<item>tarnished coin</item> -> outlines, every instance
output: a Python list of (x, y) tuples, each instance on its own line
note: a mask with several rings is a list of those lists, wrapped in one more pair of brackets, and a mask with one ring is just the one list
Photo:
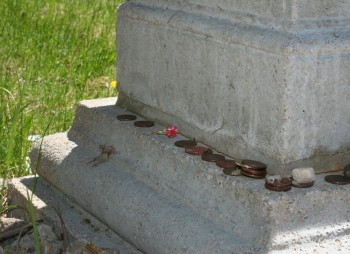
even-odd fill
[(139, 127), (150, 127), (154, 126), (155, 123), (152, 121), (136, 121), (135, 123), (134, 121), (134, 126)]
[(207, 153), (212, 153), (212, 150), (206, 147), (202, 146), (191, 146), (193, 147), (189, 147), (185, 149), (185, 152), (193, 155), (197, 155), (200, 156)]
[(234, 168), (224, 168), (223, 171), (224, 174), (232, 176), (240, 176), (241, 174), (241, 170)]
[(202, 158), (202, 160), (209, 162), (215, 162), (220, 160), (224, 160), (226, 158), (222, 155), (218, 154), (205, 153), (207, 154), (203, 154), (201, 158)]
[(241, 171), (245, 173), (250, 175), (261, 176), (262, 178), (266, 176), (267, 174), (268, 173), (264, 170), (265, 171), (256, 171), (249, 169), (250, 170), (243, 168), (241, 168)]
[(265, 187), (270, 190), (280, 192), (285, 192), (290, 190), (291, 189), (291, 185), (288, 186), (278, 187), (270, 185), (267, 183), (265, 183)]
[(216, 165), (221, 168), (236, 168), (235, 160), (218, 160), (217, 162), (216, 160)]
[(195, 146), (197, 145), (197, 142), (194, 140), (180, 140), (175, 142), (175, 146), (179, 147), (184, 148)]
[(241, 174), (245, 176), (257, 179), (260, 179), (265, 178), (266, 174), (266, 173), (263, 175), (259, 175), (253, 174), (246, 172), (243, 170), (241, 170)]
[(245, 159), (243, 160), (242, 161), (240, 165), (242, 167), (249, 168), (257, 170), (265, 170), (267, 167), (267, 165), (261, 162), (252, 160)]
[(137, 117), (134, 115), (127, 114), (123, 115), (118, 115), (117, 118), (119, 121), (132, 121), (136, 119)]
[(350, 183), (350, 179), (345, 177), (346, 176), (340, 175), (328, 175), (325, 177), (325, 181), (326, 181), (333, 184), (341, 185), (345, 185)]
[(273, 175), (275, 176), (270, 176), (266, 177), (266, 181), (265, 179), (267, 185), (278, 188), (282, 187), (286, 187), (291, 186), (292, 182), (292, 179), (289, 177), (283, 177), (279, 175)]

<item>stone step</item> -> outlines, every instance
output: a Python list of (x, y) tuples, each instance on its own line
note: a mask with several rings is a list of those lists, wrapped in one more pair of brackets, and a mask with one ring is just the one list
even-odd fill
[[(45, 140), (42, 163), (48, 165), (43, 175), (39, 168), (38, 172), (61, 190), (65, 194), (128, 240), (147, 253), (162, 253), (167, 250), (171, 253), (192, 253), (208, 251), (208, 253), (227, 253), (235, 247), (242, 245), (236, 235), (225, 231), (210, 221), (202, 217), (190, 208), (186, 207), (182, 201), (153, 188), (138, 177), (132, 174), (133, 169), (128, 166), (124, 161), (109, 160), (95, 166), (86, 165), (95, 156), (88, 147), (81, 147), (77, 150), (74, 142), (69, 141), (64, 132), (50, 136)], [(60, 164), (49, 164), (53, 161), (44, 161), (49, 156), (44, 152), (59, 148), (61, 143), (65, 144), (64, 151), (69, 154)]]
[[(47, 224), (51, 226), (57, 235), (62, 237), (62, 241), (66, 241), (70, 245), (74, 242), (84, 242), (92, 244), (100, 249), (118, 251), (112, 253), (127, 254), (141, 254), (143, 253), (130, 244), (118, 235), (113, 232), (109, 227), (102, 223), (89, 213), (73, 202), (65, 196), (56, 188), (42, 178), (33, 176), (29, 176), (19, 178), (11, 179), (8, 184), (9, 203), (26, 209), (18, 209), (12, 210), (8, 216), (23, 219), (29, 221), (27, 210), (28, 208), (28, 195), (32, 196), (32, 191), (35, 184), (35, 192), (32, 198), (32, 202), (35, 212), (36, 220), (42, 220)], [(62, 219), (61, 222), (60, 215)]]
[[(335, 241), (346, 241), (350, 226), (348, 220), (350, 198), (347, 194), (349, 190), (348, 186), (334, 186), (323, 181), (324, 175), (318, 175), (314, 188), (304, 189), (293, 189), (286, 193), (272, 192), (264, 188), (264, 180), (258, 180), (245, 177), (228, 177), (215, 164), (202, 161), (200, 157), (189, 155), (181, 148), (175, 147), (174, 142), (186, 138), (181, 135), (173, 139), (154, 134), (165, 126), (156, 125), (150, 128), (137, 128), (132, 122), (117, 121), (117, 115), (130, 113), (115, 106), (116, 98), (108, 98), (81, 102), (78, 108), (74, 124), (68, 133), (55, 134), (44, 138), (41, 148), (37, 142), (31, 153), (32, 167), (44, 178), (76, 202), (146, 253), (203, 253), (230, 253), (229, 250), (242, 253), (252, 250), (289, 251), (297, 245), (304, 246), (319, 247), (320, 239), (331, 241), (329, 245)], [(39, 153), (41, 158), (37, 167), (36, 163)], [(137, 120), (143, 120), (139, 115)]]

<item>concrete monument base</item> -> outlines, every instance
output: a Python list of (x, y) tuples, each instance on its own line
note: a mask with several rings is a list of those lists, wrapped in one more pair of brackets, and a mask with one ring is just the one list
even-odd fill
[[(315, 185), (311, 188), (304, 189), (294, 188), (288, 192), (273, 192), (264, 188), (264, 181), (241, 176), (235, 177), (226, 176), (215, 164), (203, 161), (199, 157), (186, 154), (184, 149), (175, 146), (173, 142), (185, 138), (181, 135), (173, 139), (154, 133), (165, 127), (160, 125), (148, 128), (136, 128), (132, 121), (117, 121), (116, 116), (129, 112), (115, 106), (116, 97), (80, 102), (74, 124), (68, 133), (60, 133), (45, 137), (43, 143), (37, 142), (30, 155), (33, 169), (41, 176), (84, 209), (93, 215), (143, 252), (155, 254), (176, 253), (311, 253), (316, 249), (318, 253), (332, 253), (335, 249), (339, 253), (346, 253), (350, 251), (349, 195), (350, 187), (333, 185), (324, 181), (324, 174), (317, 175)], [(144, 119), (138, 115), (138, 120)]]
[(294, 167), (313, 166), (317, 173), (341, 169), (350, 162), (350, 91), (349, 87), (350, 73), (350, 1), (292, 1), (263, 0), (258, 2), (242, 0), (235, 1), (213, 0), (190, 1), (131, 0), (122, 5), (118, 13), (117, 43), (118, 47), (118, 81), (120, 92), (118, 104), (140, 114), (156, 120), (164, 125), (173, 124), (181, 128), (184, 135), (197, 139), (232, 157), (247, 157), (268, 163), (270, 173), (290, 172)]

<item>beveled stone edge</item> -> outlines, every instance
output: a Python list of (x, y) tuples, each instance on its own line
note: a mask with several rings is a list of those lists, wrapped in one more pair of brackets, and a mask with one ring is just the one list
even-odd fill
[[(132, 3), (142, 4), (181, 11), (197, 13), (205, 13), (210, 16), (224, 18), (233, 21), (243, 22), (250, 25), (255, 25), (290, 32), (316, 30), (345, 28), (350, 26), (350, 17), (340, 13), (336, 16), (333, 9), (332, 15), (329, 15), (329, 10), (322, 8), (324, 4), (320, 4), (318, 0), (314, 0), (315, 3), (307, 3), (309, 7), (319, 4), (317, 12), (312, 8), (304, 9), (302, 6), (306, 4), (299, 1), (265, 1), (261, 1), (257, 4), (252, 5), (245, 0), (235, 1), (235, 5), (224, 1), (203, 1), (199, 2), (175, 0), (171, 1), (151, 0), (133, 0)], [(267, 6), (267, 8), (258, 8), (261, 6)], [(303, 13), (299, 14), (301, 10)]]
[(337, 54), (350, 53), (350, 19), (343, 22), (349, 25), (349, 29), (343, 26), (331, 29), (316, 29), (313, 27), (308, 30), (303, 30), (297, 29), (289, 31), (276, 29), (269, 26), (265, 27), (254, 24), (250, 24), (243, 20), (237, 20), (205, 15), (199, 13), (147, 5), (132, 2), (128, 2), (120, 6), (118, 13), (118, 19), (166, 27), (183, 32), (191, 31), (192, 34), (196, 34), (204, 37), (208, 39), (218, 40), (224, 43), (232, 43), (246, 46), (274, 54), (286, 56), (297, 56)]

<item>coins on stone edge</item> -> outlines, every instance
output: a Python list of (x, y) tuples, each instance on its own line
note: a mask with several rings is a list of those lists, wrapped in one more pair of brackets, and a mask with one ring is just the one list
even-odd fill
[(206, 153), (212, 153), (212, 150), (206, 147), (202, 146), (194, 146), (190, 147), (187, 147), (185, 150), (185, 152), (193, 155), (199, 155), (197, 156), (201, 155), (200, 156)]
[(179, 147), (184, 148), (195, 146), (197, 145), (197, 142), (194, 140), (180, 140), (175, 142), (175, 146)]
[(118, 115), (117, 118), (119, 121), (131, 121), (136, 120), (137, 117), (135, 115), (125, 114), (123, 115)]
[(257, 175), (248, 173), (242, 170), (241, 169), (241, 174), (245, 176), (257, 179), (260, 179), (265, 178), (266, 174), (262, 175)]
[(325, 177), (325, 181), (326, 181), (333, 184), (341, 185), (345, 185), (350, 183), (350, 179), (345, 177), (346, 176), (340, 175), (328, 175)]
[(216, 161), (216, 165), (221, 168), (236, 168), (235, 160), (229, 160), (223, 159), (225, 160), (220, 160)]
[(150, 127), (154, 126), (155, 123), (152, 121), (136, 121), (135, 123), (134, 121), (134, 126), (139, 127)]
[(209, 162), (215, 162), (220, 160), (224, 160), (225, 158), (224, 156), (219, 154), (206, 153), (201, 156), (202, 160)]
[(223, 169), (223, 173), (230, 176), (240, 176), (241, 174), (241, 170), (240, 170), (235, 167), (231, 168), (225, 168)]
[(267, 167), (267, 165), (261, 162), (253, 160), (244, 159), (239, 165), (242, 167), (248, 168), (256, 170), (265, 170)]

